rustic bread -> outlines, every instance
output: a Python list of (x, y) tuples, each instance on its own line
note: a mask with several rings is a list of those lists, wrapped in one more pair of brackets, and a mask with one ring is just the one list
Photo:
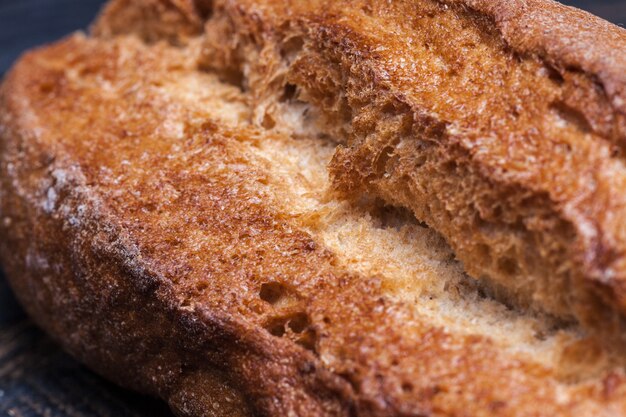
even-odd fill
[[(443, 235), (470, 275), (481, 280), (489, 292), (506, 303), (551, 314), (565, 321), (575, 320), (607, 337), (625, 335), (626, 225), (626, 197), (620, 196), (626, 177), (622, 155), (626, 141), (626, 31), (589, 14), (549, 1), (468, 1), (408, 0), (381, 2), (366, 0), (340, 2), (324, 0), (308, 1), (245, 0), (214, 2), (213, 7), (196, 7), (196, 15), (206, 18), (202, 66), (220, 74), (223, 80), (242, 86), (251, 98), (255, 125), (298, 135), (326, 137), (340, 144), (329, 167), (334, 188), (348, 197), (375, 196), (392, 205), (410, 208), (417, 218)], [(150, 42), (159, 32), (142, 30), (147, 24), (131, 25), (118, 10), (139, 9), (144, 16), (167, 15), (162, 2), (129, 2), (113, 1), (95, 29), (102, 36), (131, 30)], [(193, 1), (168, 6), (189, 16)], [(189, 23), (188, 31), (199, 31), (197, 24)]]
[(341, 144), (329, 167), (334, 188), (358, 200), (364, 193), (412, 210), (416, 217), (443, 235), (471, 276), (483, 279), (497, 297), (523, 308), (539, 310), (611, 334), (624, 334), (626, 261), (626, 173), (622, 153), (626, 147), (626, 31), (587, 14), (549, 1), (462, 1), (408, 0), (382, 2), (364, 0), (348, 2), (323, 1), (304, 2), (248, 0), (217, 2), (206, 26), (205, 66), (240, 75), (253, 101), (256, 123), (267, 128), (283, 128), (328, 136)]
[[(623, 344), (597, 337), (597, 330), (620, 327), (619, 274), (597, 281), (578, 257), (589, 248), (575, 232), (582, 222), (567, 226), (567, 210), (605, 210), (590, 234), (611, 218), (619, 227), (620, 156), (610, 156), (623, 138), (622, 81), (623, 56), (606, 55), (607, 49), (623, 50), (623, 33), (587, 15), (544, 1), (439, 6), (425, 1), (361, 2), (216, 1), (208, 2), (144, 0), (111, 2), (94, 27), (94, 37), (77, 35), (22, 57), (0, 88), (0, 256), (16, 294), (36, 321), (76, 357), (115, 382), (164, 398), (178, 415), (549, 416), (626, 415)], [(456, 75), (437, 73), (430, 65), (452, 65), (415, 49), (408, 55), (406, 43), (451, 56), (462, 43), (455, 36), (475, 36), (476, 55), (460, 55)], [(563, 32), (553, 21), (562, 10), (563, 25), (586, 21), (580, 34), (550, 38), (541, 25)], [(567, 193), (575, 177), (580, 180), (580, 206), (555, 204), (551, 192)], [(495, 101), (480, 112), (468, 88), (472, 83)], [(614, 195), (585, 207), (586, 171), (595, 179), (593, 196)], [(521, 36), (515, 29), (529, 24), (517, 17), (523, 4), (539, 17)], [(552, 134), (558, 128), (571, 156), (558, 159)], [(536, 151), (561, 164), (518, 162)], [(495, 80), (501, 70), (512, 82), (487, 86), (482, 70)], [(515, 123), (497, 106), (519, 104)], [(619, 228), (602, 234), (617, 249)], [(581, 55), (572, 39), (597, 48)], [(511, 138), (505, 159), (495, 147)], [(596, 30), (607, 42), (585, 40)], [(569, 166), (584, 168), (577, 176), (562, 169)], [(538, 133), (526, 135), (535, 119)], [(431, 25), (411, 20), (421, 14)], [(499, 21), (501, 33), (489, 25)]]

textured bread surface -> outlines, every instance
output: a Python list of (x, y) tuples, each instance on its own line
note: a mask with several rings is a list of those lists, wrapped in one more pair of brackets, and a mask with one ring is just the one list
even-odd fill
[[(596, 282), (578, 256), (590, 248), (552, 193), (580, 193), (580, 207), (568, 200), (578, 220), (603, 212), (586, 231), (592, 234), (610, 218), (618, 227), (623, 129), (621, 54), (603, 54), (623, 47), (623, 32), (589, 16), (548, 2), (372, 2), (213, 1), (207, 2), (146, 0), (110, 2), (90, 37), (78, 34), (22, 57), (0, 88), (0, 257), (18, 297), (35, 320), (66, 349), (95, 370), (120, 384), (161, 397), (181, 416), (295, 415), (300, 416), (626, 416), (624, 354), (619, 341), (599, 337), (597, 329), (620, 327), (619, 273)], [(570, 145), (560, 160), (553, 152), (557, 138)], [(619, 248), (619, 228), (607, 230), (612, 249)], [(529, 26), (522, 11), (536, 13), (533, 24), (520, 34), (515, 28)], [(593, 185), (595, 202), (591, 207), (582, 190)], [(475, 43), (459, 56), (464, 39)], [(590, 41), (593, 32), (610, 41)], [(578, 24), (579, 34), (563, 28)]]
[(623, 334), (626, 231), (626, 172), (622, 154), (626, 137), (626, 31), (592, 16), (549, 1), (461, 1), (403, 0), (390, 2), (245, 0), (216, 2), (206, 28), (204, 65), (227, 74), (238, 74), (253, 100), (255, 124), (267, 128), (328, 136), (341, 144), (332, 160), (330, 170), (334, 188), (357, 200), (367, 193), (393, 205), (409, 208), (417, 218), (444, 235), (471, 276), (484, 280), (494, 294), (511, 304), (548, 313), (565, 320), (575, 320), (606, 335)]

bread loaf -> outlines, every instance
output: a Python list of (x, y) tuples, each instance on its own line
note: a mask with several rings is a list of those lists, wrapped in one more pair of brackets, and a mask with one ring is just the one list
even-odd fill
[(205, 66), (240, 75), (255, 107), (256, 124), (329, 137), (340, 144), (330, 166), (333, 187), (358, 200), (365, 193), (382, 199), (388, 204), (409, 208), (417, 218), (444, 236), (470, 275), (481, 280), (497, 298), (522, 308), (542, 311), (565, 320), (577, 320), (589, 328), (607, 327), (606, 335), (623, 331), (626, 233), (626, 197), (622, 197), (626, 177), (622, 154), (626, 137), (626, 31), (579, 11), (548, 1), (416, 1), (372, 2), (363, 0), (349, 3), (323, 1), (311, 2), (246, 1), (217, 3), (207, 26)]
[(624, 31), (587, 14), (547, 1), (360, 1), (217, 0), (213, 2), (115, 0), (106, 7), (89, 36), (79, 34), (25, 55), (5, 78), (0, 93), (0, 257), (15, 292), (31, 316), (69, 352), (112, 381), (162, 398), (181, 416), (291, 415), (296, 416), (603, 416), (626, 415), (621, 272), (624, 113)]

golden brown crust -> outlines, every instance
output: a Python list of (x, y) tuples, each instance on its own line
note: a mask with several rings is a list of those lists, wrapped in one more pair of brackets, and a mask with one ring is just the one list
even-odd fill
[(92, 26), (92, 32), (96, 35), (104, 38), (127, 33), (139, 34), (147, 43), (165, 39), (172, 43), (180, 44), (201, 33), (205, 17), (210, 11), (211, 1), (195, 0), (152, 0), (142, 1), (123, 0), (108, 2), (102, 11), (99, 20)]
[[(498, 347), (486, 336), (451, 333), (415, 312), (409, 304), (386, 297), (378, 277), (349, 272), (337, 262), (337, 255), (324, 247), (273, 201), (268, 169), (254, 155), (259, 141), (290, 141), (284, 136), (240, 124), (233, 127), (215, 117), (218, 106), (245, 100), (233, 87), (224, 97), (216, 97), (216, 84), (198, 70), (193, 47), (179, 50), (159, 44), (148, 47), (131, 38), (96, 40), (78, 36), (25, 56), (9, 75), (0, 92), (0, 236), (0, 255), (16, 292), (34, 318), (69, 351), (112, 380), (165, 398), (180, 415), (195, 416), (210, 412), (206, 405), (226, 395), (222, 415), (277, 415), (450, 416), (625, 415), (624, 374), (618, 369), (579, 383), (564, 383), (551, 368)], [(289, 82), (299, 82), (311, 97), (329, 87), (310, 80), (332, 80), (350, 62), (355, 70), (373, 54), (371, 40), (335, 16), (325, 20), (315, 17), (305, 21), (313, 39), (345, 63), (310, 62), (291, 72)], [(214, 9), (215, 25), (228, 18), (260, 38), (279, 31), (267, 16), (288, 16), (283, 2), (246, 10), (244, 2), (230, 2), (233, 8)], [(355, 135), (344, 157), (367, 172), (378, 142), (364, 143)], [(402, 131), (408, 93), (386, 110), (397, 116), (378, 133)], [(372, 190), (409, 205), (412, 193), (393, 184), (380, 184)], [(394, 87), (380, 70), (356, 74), (382, 91)], [(206, 91), (201, 100), (174, 91), (170, 86), (189, 83), (194, 90)], [(421, 126), (431, 139), (443, 126), (426, 113)], [(342, 172), (359, 188), (363, 186), (359, 167)], [(257, 104), (269, 79), (250, 84)], [(257, 56), (234, 56), (239, 60), (228, 71)], [(364, 117), (353, 128), (368, 131), (368, 119)], [(272, 67), (250, 75), (275, 74)], [(592, 151), (609, 149), (609, 145), (592, 145)], [(338, 107), (329, 117), (340, 115), (346, 108)], [(226, 55), (235, 43), (224, 42)], [(328, 78), (313, 78), (325, 69)], [(233, 63), (224, 56), (214, 63)], [(270, 92), (284, 87), (280, 79)], [(490, 170), (479, 164), (476, 173)]]
[[(126, 386), (164, 397), (182, 415), (247, 415), (248, 406), (264, 414), (333, 415), (346, 414), (346, 384), (320, 367), (312, 354), (286, 339), (275, 338), (261, 327), (273, 308), (258, 298), (259, 287), (268, 277), (258, 273), (261, 268), (292, 278), (288, 271), (298, 268), (299, 262), (273, 264), (283, 246), (305, 265), (324, 255), (322, 250), (311, 253), (309, 239), (300, 232), (291, 233), (262, 206), (240, 207), (248, 192), (243, 187), (257, 183), (255, 170), (239, 179), (219, 164), (237, 165), (246, 155), (240, 155), (238, 142), (247, 140), (245, 130), (238, 134), (222, 131), (219, 126), (159, 92), (159, 85), (183, 73), (185, 57), (160, 47), (148, 55), (131, 42), (105, 45), (76, 36), (46, 50), (27, 55), (9, 75), (2, 89), (2, 258), (13, 287), (31, 315), (70, 352), (102, 374)], [(226, 393), (224, 400), (215, 410), (205, 406)], [(240, 236), (253, 230), (260, 236), (247, 242)], [(179, 146), (178, 126), (190, 136)], [(226, 377), (213, 387), (204, 384)], [(239, 195), (231, 189), (241, 185)]]
[[(596, 380), (570, 385), (559, 381), (550, 369), (498, 349), (487, 337), (447, 333), (402, 304), (383, 296), (378, 278), (349, 274), (336, 265), (335, 256), (278, 211), (266, 186), (266, 172), (251, 153), (256, 140), (286, 140), (241, 126), (233, 130), (211, 119), (210, 109), (219, 104), (208, 92), (207, 102), (194, 104), (162, 88), (192, 72), (193, 60), (161, 45), (146, 50), (130, 38), (105, 43), (76, 36), (50, 48), (26, 55), (11, 73), (2, 88), (2, 242), (0, 252), (15, 291), (32, 316), (68, 350), (108, 378), (165, 398), (181, 416), (206, 415), (206, 405), (224, 393), (236, 406), (235, 415), (247, 407), (260, 415), (462, 415), (606, 415), (624, 410), (622, 375), (618, 370)], [(295, 317), (305, 317), (315, 338), (312, 342), (300, 339), (303, 329), (272, 336), (277, 320), (287, 323)], [(268, 283), (279, 287), (286, 302), (267, 303), (274, 298), (261, 292)]]
[(242, 73), (256, 105), (255, 122), (267, 128), (283, 128), (290, 104), (309, 105), (306, 119), (314, 119), (315, 129), (347, 145), (336, 153), (331, 169), (337, 189), (357, 199), (365, 192), (412, 209), (417, 217), (444, 235), (473, 277), (484, 277), (498, 295), (519, 306), (542, 310), (567, 320), (573, 318), (613, 336), (623, 331), (626, 231), (626, 200), (620, 195), (626, 176), (621, 155), (626, 135), (624, 112), (624, 30), (582, 12), (551, 2), (440, 2), (432, 0), (411, 0), (385, 3), (362, 0), (342, 3), (320, 1), (314, 2), (241, 1), (214, 2), (213, 14), (206, 26), (206, 66), (228, 73)]
[(585, 12), (554, 1), (539, 0), (525, 1), (449, 0), (448, 4), (463, 4), (494, 19), (504, 39), (512, 48), (520, 53), (537, 55), (560, 69), (577, 69), (595, 78), (604, 88), (616, 113), (621, 114), (622, 118), (626, 115), (626, 75), (624, 69), (626, 65), (626, 31), (600, 18)]

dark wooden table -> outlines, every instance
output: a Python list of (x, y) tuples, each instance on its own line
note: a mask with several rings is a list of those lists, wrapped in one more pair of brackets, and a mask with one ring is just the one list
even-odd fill
[[(128, 416), (145, 417), (171, 416), (164, 403), (120, 389), (95, 375), (64, 353), (29, 321), (13, 297), (0, 272), (0, 416), (23, 417), (45, 416), (50, 417), (82, 417), (91, 416), (124, 417)], [(31, 47), (52, 41), (75, 30), (85, 28), (102, 5), (103, 0), (0, 0), (0, 74), (6, 70), (21, 52)], [(585, 9), (623, 26), (626, 22), (626, 0), (571, 0), (563, 2)]]

